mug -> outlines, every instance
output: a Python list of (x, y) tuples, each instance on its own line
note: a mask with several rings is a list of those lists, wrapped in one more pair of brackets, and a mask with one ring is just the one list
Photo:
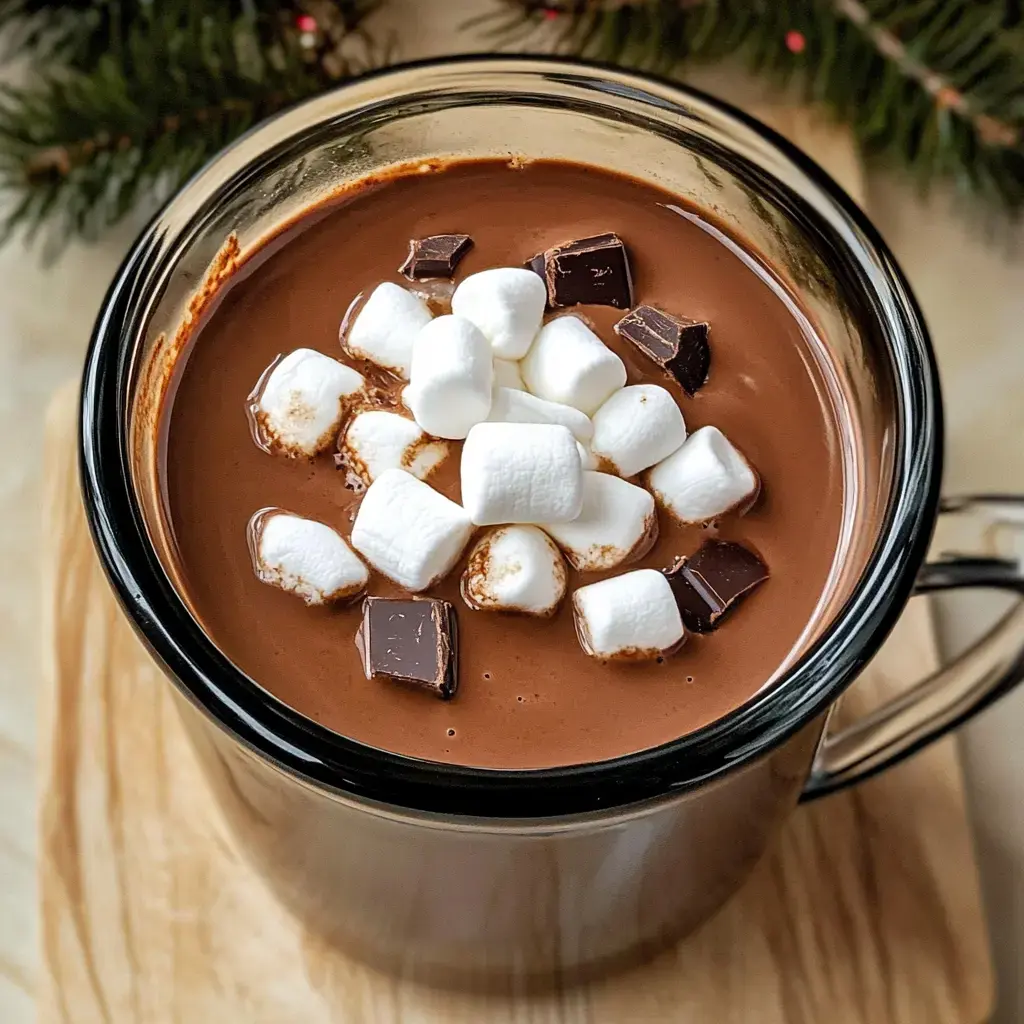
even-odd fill
[[(840, 732), (828, 729), (829, 710), (878, 648), (911, 594), (971, 585), (1024, 591), (1017, 562), (965, 556), (924, 563), (936, 515), (978, 511), (998, 517), (1018, 501), (1008, 496), (940, 502), (942, 416), (936, 367), (920, 312), (893, 257), (861, 212), (813, 162), (762, 124), (698, 92), (616, 69), (544, 58), (474, 57), (409, 65), (371, 75), (277, 115), (228, 147), (176, 194), (135, 244), (108, 292), (87, 356), (81, 402), (81, 480), (93, 540), (126, 613), (166, 674), (199, 759), (242, 848), (286, 904), (325, 936), (384, 968), (439, 983), (518, 985), (586, 976), (656, 950), (697, 926), (737, 889), (795, 806), (888, 767), (969, 716), (1020, 680), (1024, 612), (1017, 606), (971, 652)], [(651, 182), (706, 208), (761, 256), (825, 338), (849, 415), (843, 455), (847, 505), (835, 568), (799, 654), (750, 700), (717, 722), (665, 745), (610, 760), (538, 770), (503, 771), (427, 762), (359, 744), (300, 716), (231, 664), (206, 637), (174, 583), (173, 556), (158, 477), (158, 404), (195, 319), (207, 314), (244, 255), (339, 187), (396, 162), (495, 155), (558, 158), (593, 164)]]

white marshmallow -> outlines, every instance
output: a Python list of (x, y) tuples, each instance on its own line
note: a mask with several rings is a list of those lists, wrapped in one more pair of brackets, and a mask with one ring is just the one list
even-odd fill
[(423, 300), (397, 284), (385, 281), (374, 289), (353, 322), (344, 341), (346, 350), (356, 357), (371, 361), (405, 379), (409, 379), (414, 338), (423, 326), (431, 321), (432, 314)]
[(620, 476), (631, 477), (668, 457), (682, 445), (686, 438), (686, 429), (682, 413), (669, 392), (658, 385), (642, 384), (625, 387), (613, 393), (593, 415), (593, 437), (590, 448), (596, 457), (606, 459)]
[(556, 318), (542, 328), (529, 352), (521, 364), (522, 375), (529, 391), (542, 398), (574, 407), (591, 416), (614, 392), (625, 385), (627, 377), (624, 364), (580, 318), (570, 315)]
[(472, 428), (464, 444), (461, 463), (462, 503), (476, 525), (518, 523), (566, 522), (579, 516), (583, 498), (582, 471), (575, 440), (567, 427), (553, 424), (523, 424), (483, 423)]
[(649, 484), (657, 499), (682, 523), (702, 523), (707, 522), (753, 499), (759, 488), (759, 479), (744, 458), (715, 426), (706, 426), (694, 432), (676, 452), (655, 466), (649, 473)]
[(385, 470), (393, 468), (403, 469), (424, 481), (430, 474), (449, 454), (449, 444), (443, 441), (429, 440), (421, 428), (410, 419), (393, 412), (381, 410), (367, 410), (355, 415), (346, 429), (340, 445), (340, 450), (351, 479), (368, 486)]
[(581, 466), (584, 471), (596, 471), (599, 467), (599, 463), (589, 447), (577, 441), (577, 449), (580, 456)]
[(368, 570), (336, 531), (325, 524), (276, 509), (264, 509), (254, 514), (249, 525), (249, 542), (256, 572), (261, 581), (297, 595), (309, 605), (317, 605), (353, 598), (364, 590), (368, 581)]
[(583, 473), (583, 505), (579, 517), (570, 522), (544, 522), (540, 524), (563, 550), (571, 566), (581, 572), (607, 570), (641, 557), (650, 549), (657, 537), (658, 525), (654, 499), (646, 490), (610, 474), (588, 471)]
[(446, 315), (434, 319), (417, 334), (413, 347), (410, 385), (403, 391), (403, 400), (423, 429), (433, 436), (454, 439), (465, 438), (471, 427), (487, 418), (491, 406), (493, 377), (492, 352), (486, 338), (471, 322), (460, 316)]
[(351, 536), (351, 544), (378, 571), (411, 592), (423, 591), (448, 573), (460, 556), (474, 528), (464, 509), (402, 469), (386, 469), (370, 486), (363, 497), (356, 516)]
[(471, 320), (489, 340), (496, 357), (508, 360), (519, 360), (526, 354), (540, 328), (547, 300), (546, 283), (534, 272), (520, 268), (494, 268), (471, 275), (460, 283), (452, 297), (452, 312)]
[(511, 525), (497, 528), (481, 539), (473, 549), (461, 582), (462, 595), (467, 604), (475, 609), (513, 611), (540, 616), (551, 616), (565, 595), (567, 575), (565, 565), (558, 549), (543, 531), (531, 525)]
[(559, 424), (569, 429), (577, 440), (584, 443), (588, 442), (593, 434), (593, 425), (586, 415), (573, 407), (539, 398), (525, 391), (502, 387), (495, 387), (488, 419), (489, 422)]
[(521, 375), (519, 362), (515, 361), (495, 358), (494, 363), (494, 386), (510, 388), (515, 390), (526, 391)]
[(364, 378), (355, 370), (315, 350), (300, 348), (279, 360), (252, 395), (252, 410), (259, 428), (270, 445), (293, 457), (315, 455), (333, 442), (346, 409), (345, 399), (361, 391), (365, 384)]
[(670, 584), (663, 574), (653, 569), (640, 569), (579, 588), (573, 595), (573, 607), (578, 636), (582, 647), (587, 654), (600, 659), (649, 660), (674, 652), (685, 639), (685, 629)]

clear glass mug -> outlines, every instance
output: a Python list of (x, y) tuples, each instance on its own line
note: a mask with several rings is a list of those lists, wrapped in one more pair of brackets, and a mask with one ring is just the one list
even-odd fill
[[(860, 721), (834, 733), (826, 730), (829, 709), (878, 647), (913, 592), (974, 585), (1024, 590), (1016, 562), (970, 556), (923, 564), (939, 504), (943, 424), (936, 369), (921, 315), (891, 255), (863, 215), (815, 164), (764, 126), (699, 93), (612, 69), (538, 58), (494, 57), (423, 63), (380, 73), (300, 105), (259, 126), (212, 161), (172, 199), (139, 239), (110, 289), (88, 354), (82, 393), (81, 456), (83, 492), (96, 546), (126, 612), (173, 685), (184, 722), (239, 843), (286, 902), (325, 935), (386, 968), (444, 983), (517, 983), (589, 974), (656, 949), (702, 922), (739, 886), (794, 805), (886, 767), (958, 723), (1020, 679), (1024, 614), (1018, 606), (965, 657)], [(157, 405), (191, 321), (205, 309), (240, 257), (346, 182), (392, 163), (453, 155), (564, 158), (614, 169), (656, 183), (707, 208), (758, 251), (819, 328), (837, 372), (835, 401), (845, 410), (847, 506), (838, 564), (799, 655), (747, 704), (706, 728), (661, 747), (605, 762), (534, 771), (481, 770), (415, 760), (347, 740), (294, 713), (228, 662), (204, 635), (173, 583), (173, 546), (164, 521), (157, 467)], [(948, 502), (950, 511), (1004, 512), (1014, 498)]]

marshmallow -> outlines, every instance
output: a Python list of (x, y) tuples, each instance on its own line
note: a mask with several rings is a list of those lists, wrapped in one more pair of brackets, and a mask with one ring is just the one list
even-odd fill
[(364, 494), (354, 522), (351, 537), (352, 546), (378, 571), (409, 591), (417, 592), (425, 590), (448, 573), (460, 556), (474, 528), (464, 509), (402, 469), (387, 469), (377, 477)]
[(663, 574), (653, 569), (640, 569), (579, 588), (573, 595), (573, 607), (578, 637), (585, 652), (594, 658), (625, 660), (649, 660), (673, 653), (685, 640), (685, 630), (671, 586)]
[(433, 317), (424, 301), (401, 286), (386, 281), (374, 289), (351, 325), (344, 342), (345, 349), (353, 356), (373, 362), (405, 379), (409, 379), (414, 337)]
[(497, 358), (493, 360), (494, 372), (494, 386), (510, 388), (516, 390), (525, 391), (525, 385), (521, 376), (519, 362)]
[(625, 385), (627, 377), (624, 364), (580, 318), (570, 315), (554, 319), (542, 328), (529, 352), (521, 364), (521, 372), (528, 389), (539, 397), (574, 407), (591, 416), (614, 392)]
[(479, 610), (515, 611), (538, 616), (549, 616), (554, 613), (565, 594), (567, 574), (561, 554), (544, 532), (529, 524), (498, 527), (481, 539), (473, 549), (461, 582), (462, 595), (468, 605)]
[(248, 535), (256, 573), (260, 581), (298, 595), (310, 606), (354, 598), (364, 590), (368, 581), (368, 570), (336, 531), (325, 524), (276, 509), (262, 509), (250, 519)]
[(471, 427), (487, 418), (491, 406), (493, 373), (491, 348), (485, 337), (470, 321), (454, 314), (435, 318), (417, 334), (413, 347), (410, 385), (403, 391), (403, 400), (423, 429), (433, 436), (454, 439), (465, 438)]
[(745, 459), (731, 444), (722, 432), (712, 425), (696, 430), (677, 451), (651, 469), (648, 480), (655, 497), (682, 523), (704, 523), (752, 501), (759, 489), (759, 479)]
[(351, 480), (368, 486), (385, 470), (393, 468), (404, 469), (423, 481), (448, 455), (449, 445), (443, 441), (431, 441), (416, 423), (396, 413), (380, 410), (361, 411), (351, 420), (344, 433), (339, 447), (344, 465)]
[(314, 456), (332, 443), (346, 410), (345, 399), (361, 391), (365, 384), (364, 378), (353, 369), (315, 350), (301, 348), (292, 352), (278, 362), (258, 385), (251, 398), (251, 409), (257, 424), (270, 446), (279, 449), (291, 457)]
[(686, 438), (686, 430), (682, 413), (669, 392), (656, 384), (630, 385), (613, 393), (593, 415), (593, 438), (590, 446), (594, 455), (607, 460), (622, 477), (631, 477), (668, 457), (682, 445)]
[(577, 441), (577, 449), (580, 456), (581, 466), (584, 471), (595, 471), (599, 469), (599, 463), (589, 447)]
[(494, 268), (471, 275), (460, 283), (452, 297), (452, 313), (470, 319), (487, 338), (493, 348), (494, 356), (508, 360), (519, 360), (526, 354), (540, 328), (547, 300), (546, 283), (532, 271), (519, 268)]
[(563, 550), (569, 563), (578, 571), (587, 572), (611, 569), (641, 557), (650, 549), (657, 537), (658, 525), (654, 499), (646, 490), (610, 474), (588, 471), (583, 473), (583, 504), (579, 517), (569, 522), (544, 522), (540, 524)]
[(495, 387), (488, 419), (490, 422), (559, 424), (569, 429), (578, 441), (587, 443), (593, 435), (593, 424), (585, 414), (570, 406), (544, 400), (525, 391), (502, 387)]
[(567, 427), (553, 424), (523, 424), (483, 423), (472, 428), (464, 444), (461, 463), (461, 484), (463, 505), (475, 524), (566, 522), (579, 515), (583, 499), (582, 472), (575, 440)]

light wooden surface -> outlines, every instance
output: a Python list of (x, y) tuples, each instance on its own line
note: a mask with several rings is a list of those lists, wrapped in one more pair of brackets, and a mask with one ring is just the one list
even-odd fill
[[(231, 1022), (266, 1024), (519, 1022), (523, 1024), (655, 1022), (682, 1024), (982, 1024), (992, 1005), (992, 980), (958, 760), (951, 740), (857, 789), (799, 810), (752, 879), (720, 915), (690, 939), (646, 967), (583, 989), (511, 1001), (434, 992), (383, 977), (312, 939), (276, 902), (236, 849), (203, 782), (163, 680), (118, 610), (92, 550), (77, 490), (74, 444), (74, 389), (66, 387), (54, 400), (47, 428), (45, 529), (52, 540), (44, 565), (46, 686), (43, 704), (41, 877), (44, 966), (39, 1002), (39, 1023), (161, 1024)], [(852, 694), (849, 704), (873, 702), (936, 662), (927, 608), (918, 602)]]

